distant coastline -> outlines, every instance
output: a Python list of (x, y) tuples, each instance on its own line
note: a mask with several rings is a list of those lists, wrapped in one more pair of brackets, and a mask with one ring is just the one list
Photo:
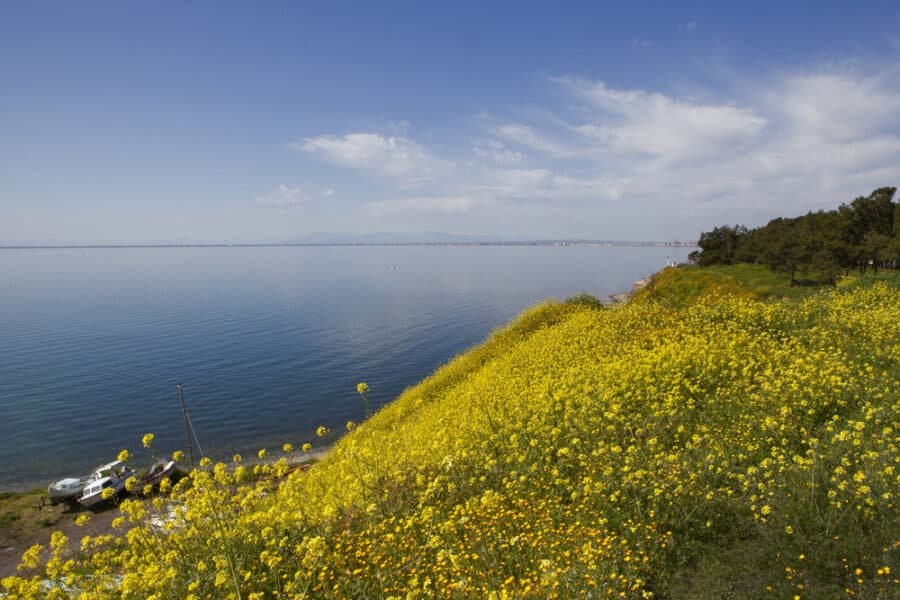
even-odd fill
[(459, 241), (411, 242), (407, 241), (389, 242), (295, 242), (273, 243), (159, 243), (107, 244), (103, 243), (77, 244), (0, 244), (0, 250), (43, 249), (87, 249), (168, 248), (221, 248), (313, 247), (438, 247), (471, 246), (538, 246), (561, 247), (575, 246), (586, 247), (660, 247), (685, 248), (697, 247), (696, 242), (673, 241), (633, 241), (566, 239), (562, 240), (485, 241)]

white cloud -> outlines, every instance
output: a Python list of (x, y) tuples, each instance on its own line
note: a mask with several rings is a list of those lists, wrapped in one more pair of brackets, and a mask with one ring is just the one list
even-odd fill
[(472, 188), (471, 192), (483, 198), (482, 203), (487, 204), (491, 199), (504, 198), (533, 201), (573, 200), (591, 198), (598, 200), (615, 200), (621, 197), (624, 181), (602, 175), (574, 176), (555, 173), (549, 169), (490, 169), (483, 172), (480, 184)]
[(298, 187), (292, 187), (282, 184), (273, 192), (264, 196), (255, 197), (255, 201), (260, 204), (266, 204), (284, 206), (296, 204), (300, 203), (305, 199), (305, 195), (302, 189)]
[(562, 156), (568, 154), (570, 151), (562, 145), (546, 137), (537, 134), (532, 127), (522, 124), (513, 123), (500, 126), (496, 130), (496, 134), (527, 148), (551, 155), (557, 155)]
[[(892, 71), (880, 70), (877, 75), (834, 70), (821, 72), (792, 72), (686, 96), (661, 91), (617, 88), (606, 82), (567, 77), (548, 80), (561, 100), (553, 110), (513, 107), (518, 116), (502, 115), (480, 117), (481, 137), (471, 141), (466, 155), (434, 152), (407, 137), (360, 133), (311, 137), (296, 146), (299, 150), (394, 182), (396, 189), (384, 197), (367, 197), (363, 208), (369, 217), (390, 217), (393, 223), (428, 223), (441, 219), (476, 230), (507, 230), (520, 215), (533, 214), (532, 232), (547, 227), (585, 237), (647, 237), (646, 229), (688, 231), (685, 238), (719, 222), (761, 223), (772, 217), (832, 207), (878, 186), (895, 184), (900, 168), (900, 87)], [(418, 186), (414, 197), (407, 194), (410, 185)]]
[(694, 20), (690, 20), (678, 26), (678, 30), (681, 32), (692, 33), (697, 29), (697, 22)]
[(454, 169), (454, 162), (436, 158), (423, 147), (408, 138), (396, 136), (384, 137), (376, 133), (350, 133), (343, 136), (325, 135), (305, 139), (301, 142), (289, 145), (293, 149), (317, 155), (335, 164), (353, 168), (410, 185), (416, 185), (437, 177), (444, 176)]
[(368, 204), (367, 211), (370, 216), (379, 218), (414, 212), (437, 213), (462, 213), (467, 212), (475, 205), (476, 201), (473, 197), (461, 195), (459, 196), (444, 196), (403, 198), (372, 202)]
[(897, 122), (900, 111), (900, 94), (897, 89), (889, 90), (877, 79), (852, 78), (842, 75), (817, 74), (788, 77), (781, 88), (775, 91), (770, 101), (771, 107), (783, 113), (789, 126), (797, 133), (816, 139), (844, 142), (872, 133), (891, 121)]
[(524, 188), (531, 188), (545, 185), (552, 180), (552, 174), (550, 170), (546, 169), (508, 169), (494, 171), (493, 176), (493, 180), (499, 185), (514, 190), (518, 190)]
[(473, 152), (475, 156), (481, 159), (486, 159), (500, 165), (513, 165), (522, 163), (525, 159), (524, 154), (512, 150), (507, 147), (501, 142), (494, 140), (487, 141), (473, 146)]
[(594, 150), (623, 154), (647, 155), (671, 162), (706, 155), (719, 156), (721, 152), (753, 139), (766, 126), (767, 120), (752, 110), (727, 104), (702, 103), (677, 99), (658, 93), (650, 93), (639, 90), (615, 90), (600, 82), (561, 78), (560, 83), (573, 95), (584, 100), (599, 110), (596, 121), (573, 128), (590, 141)]

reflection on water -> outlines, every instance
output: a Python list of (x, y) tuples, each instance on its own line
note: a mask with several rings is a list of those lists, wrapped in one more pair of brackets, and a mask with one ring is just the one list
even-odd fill
[(565, 297), (585, 290), (601, 296), (628, 289), (633, 281), (663, 267), (667, 256), (683, 261), (687, 249), (571, 247), (284, 247), (21, 250), (0, 251), (0, 453), (0, 488), (16, 487), (87, 470), (127, 446), (141, 456), (140, 435), (154, 431), (157, 448), (166, 452), (181, 446), (182, 426), (176, 384), (182, 381), (192, 417), (206, 452), (216, 455), (312, 439), (315, 427), (321, 423), (339, 430), (347, 419), (360, 420), (365, 411), (354, 387), (359, 380), (369, 382), (373, 406), (380, 406), (528, 306), (548, 297)]

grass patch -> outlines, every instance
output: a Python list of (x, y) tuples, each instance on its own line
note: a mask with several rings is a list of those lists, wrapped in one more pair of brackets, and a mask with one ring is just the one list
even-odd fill
[(581, 306), (597, 309), (602, 309), (607, 307), (609, 303), (605, 302), (598, 298), (596, 296), (586, 292), (581, 293), (570, 297), (565, 300), (566, 304)]
[(0, 542), (7, 544), (16, 544), (42, 534), (42, 530), (57, 526), (66, 508), (62, 505), (52, 507), (48, 505), (43, 505), (41, 500), (46, 491), (39, 489), (25, 492), (3, 492), (0, 496)]
[[(649, 283), (633, 296), (639, 299), (653, 299), (663, 304), (678, 308), (686, 306), (705, 296), (712, 294), (722, 294), (763, 301), (787, 300), (792, 301), (801, 300), (833, 287), (827, 284), (806, 286), (791, 285), (789, 274), (774, 271), (763, 265), (741, 263), (732, 265), (714, 265), (703, 267), (688, 265), (665, 269), (653, 275)], [(900, 271), (882, 271), (861, 277), (853, 275), (839, 281), (841, 286), (851, 286), (866, 282), (886, 281), (895, 284), (900, 283)]]
[(0, 516), (0, 528), (8, 527), (10, 525), (14, 522), (19, 520), (22, 517), (18, 514), (14, 513), (2, 513)]

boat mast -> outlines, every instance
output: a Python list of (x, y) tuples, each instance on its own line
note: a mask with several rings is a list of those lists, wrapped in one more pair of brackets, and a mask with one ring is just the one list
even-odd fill
[(189, 455), (192, 469), (194, 466), (194, 461), (191, 438), (190, 433), (191, 427), (184, 399), (183, 390), (183, 386), (179, 383), (177, 387), (179, 391), (180, 401), (184, 419), (185, 435)]

